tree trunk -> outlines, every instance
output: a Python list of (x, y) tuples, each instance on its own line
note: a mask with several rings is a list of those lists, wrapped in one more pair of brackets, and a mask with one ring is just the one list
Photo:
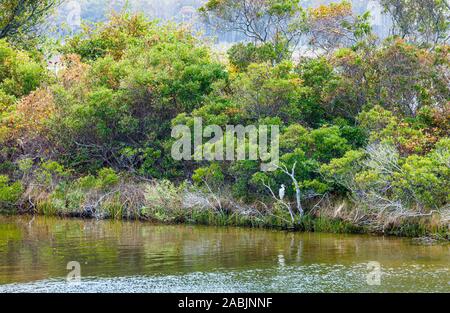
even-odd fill
[(298, 210), (301, 217), (303, 216), (303, 209), (301, 203), (301, 192), (298, 183), (295, 179), (294, 180), (293, 178), (296, 191), (297, 211)]

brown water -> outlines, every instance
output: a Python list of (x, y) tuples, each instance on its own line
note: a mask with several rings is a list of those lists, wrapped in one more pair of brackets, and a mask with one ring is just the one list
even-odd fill
[[(450, 245), (417, 245), (410, 239), (381, 237), (362, 235), (345, 235), (310, 233), (294, 233), (257, 229), (154, 225), (150, 223), (63, 219), (43, 217), (0, 217), (0, 292), (227, 292), (393, 292), (432, 291), (450, 292)], [(81, 269), (81, 284), (67, 283), (67, 264), (71, 261), (79, 262)], [(369, 262), (378, 262), (381, 269), (380, 276), (367, 266)]]

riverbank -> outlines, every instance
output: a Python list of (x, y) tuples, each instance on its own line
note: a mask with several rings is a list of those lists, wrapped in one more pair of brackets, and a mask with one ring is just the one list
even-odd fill
[(449, 222), (446, 211), (423, 214), (416, 212), (381, 212), (377, 214), (348, 200), (325, 195), (312, 199), (304, 199), (305, 215), (295, 215), (293, 222), (288, 211), (284, 206), (264, 195), (251, 203), (245, 203), (232, 198), (226, 189), (214, 191), (210, 188), (202, 188), (185, 183), (175, 184), (167, 180), (157, 181), (140, 181), (129, 178), (114, 178), (105, 174), (102, 178), (84, 178), (70, 182), (59, 182), (52, 187), (43, 188), (41, 184), (29, 183), (24, 189), (16, 205), (2, 211), (9, 214), (28, 214), (93, 219), (116, 219), (149, 221), (166, 224), (180, 224), (283, 229), (292, 231), (359, 234), (368, 233), (383, 235), (410, 237), (425, 237), (440, 240), (450, 240)]
[[(123, 217), (122, 220), (137, 220), (146, 222), (161, 223), (168, 225), (189, 225), (241, 227), (267, 229), (275, 229), (296, 232), (332, 233), (339, 234), (367, 234), (414, 238), (421, 243), (432, 243), (438, 241), (450, 241), (450, 234), (446, 226), (439, 226), (433, 225), (431, 221), (427, 219), (423, 219), (414, 221), (407, 221), (379, 230), (366, 226), (359, 225), (337, 218), (332, 218), (310, 215), (306, 215), (297, 219), (295, 224), (290, 223), (279, 216), (268, 215), (261, 218), (256, 218), (235, 214), (231, 214), (216, 212), (192, 211), (169, 221), (162, 219), (160, 215), (154, 215), (131, 217)], [(56, 212), (51, 215), (46, 215), (36, 214), (39, 216), (48, 216), (65, 218), (100, 219), (104, 220), (113, 219), (110, 217), (88, 216), (83, 212)], [(33, 213), (20, 212), (18, 215), (28, 215)]]

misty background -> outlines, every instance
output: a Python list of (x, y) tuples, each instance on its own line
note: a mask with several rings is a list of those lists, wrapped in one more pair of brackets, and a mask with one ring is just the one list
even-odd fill
[[(214, 38), (217, 44), (229, 44), (246, 40), (245, 36), (237, 32), (222, 32), (209, 26), (204, 24), (199, 17), (197, 11), (207, 0), (70, 0), (64, 2), (58, 9), (52, 21), (54, 32), (60, 35), (65, 35), (77, 33), (81, 30), (82, 23), (93, 23), (105, 21), (111, 12), (119, 12), (125, 10), (132, 12), (141, 12), (151, 19), (158, 19), (162, 21), (169, 21), (188, 24), (193, 30), (198, 31), (206, 36)], [(383, 14), (381, 7), (377, 0), (352, 0), (351, 2), (355, 13), (360, 14), (369, 11), (371, 14), (371, 22), (374, 32), (381, 38), (388, 36), (391, 24), (389, 16)], [(328, 4), (334, 2), (342, 2), (333, 0), (300, 0), (302, 7), (316, 7), (323, 4)]]

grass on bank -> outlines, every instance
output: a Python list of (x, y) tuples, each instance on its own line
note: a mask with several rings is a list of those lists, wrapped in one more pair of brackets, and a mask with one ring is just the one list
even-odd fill
[(236, 226), (285, 229), (299, 231), (341, 233), (376, 233), (390, 235), (413, 237), (430, 237), (450, 240), (449, 215), (447, 211), (423, 216), (387, 215), (370, 213), (346, 200), (328, 198), (318, 204), (306, 203), (306, 214), (302, 217), (296, 215), (294, 223), (290, 220), (290, 216), (286, 209), (275, 203), (269, 198), (263, 198), (252, 204), (246, 204), (230, 197), (228, 193), (215, 194), (208, 190), (185, 183), (177, 185), (167, 180), (155, 181), (140, 181), (131, 177), (122, 177), (110, 169), (104, 169), (95, 176), (87, 176), (74, 180), (64, 179), (64, 172), (57, 175), (50, 174), (59, 170), (48, 166), (52, 169), (31, 177), (24, 177), (21, 184), (16, 183), (8, 185), (6, 181), (0, 181), (0, 205), (2, 213), (27, 213), (51, 216), (76, 217), (106, 219), (137, 219), (165, 223), (181, 223), (220, 226)]

